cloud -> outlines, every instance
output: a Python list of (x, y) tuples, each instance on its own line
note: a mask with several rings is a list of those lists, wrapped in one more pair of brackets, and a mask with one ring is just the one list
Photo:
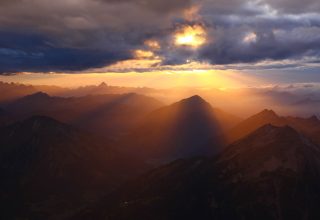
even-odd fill
[(191, 2), (187, 0), (144, 1), (140, 0), (133, 1), (95, 0), (58, 0), (54, 1), (44, 0), (16, 0), (12, 1), (1, 1), (0, 14), (0, 26), (2, 33), (0, 37), (0, 53), (1, 61), (0, 73), (13, 73), (23, 71), (47, 72), (78, 71), (105, 66), (132, 57), (132, 51), (140, 47), (146, 39), (156, 36), (161, 35), (171, 27), (173, 17), (179, 16), (185, 8), (190, 6)]
[(111, 49), (109, 50), (94, 48), (80, 48), (56, 47), (51, 45), (50, 40), (42, 36), (30, 34), (31, 35), (22, 35), (14, 33), (10, 33), (0, 32), (0, 41), (4, 42), (4, 46), (9, 45), (13, 46), (10, 48), (0, 46), (0, 69), (1, 73), (6, 74), (21, 72), (57, 72), (80, 71), (95, 67), (101, 67), (110, 64), (119, 60), (129, 59), (131, 55), (124, 51), (116, 51)]
[[(241, 28), (235, 28), (219, 30), (216, 31), (216, 37), (215, 42), (202, 50), (201, 54), (201, 58), (209, 60), (213, 64), (251, 63), (266, 60), (274, 60), (295, 59), (299, 60), (306, 56), (318, 56), (320, 48), (320, 28), (314, 27), (313, 28), (307, 27), (299, 27), (291, 29), (271, 30), (268, 29), (264, 30), (249, 30), (239, 27)], [(254, 33), (255, 38), (250, 42), (248, 42), (248, 33)]]
[(318, 0), (306, 0), (302, 1), (298, 0), (265, 0), (261, 3), (268, 5), (273, 8), (277, 9), (279, 12), (284, 13), (296, 14), (309, 13), (318, 13), (320, 9), (320, 4)]
[[(216, 65), (241, 69), (245, 66), (273, 60), (272, 68), (309, 66), (311, 59), (316, 65), (316, 60), (320, 60), (320, 16), (317, 12), (320, 8), (320, 2), (315, 0), (300, 1), (296, 0), (193, 0), (57, 0), (1, 0), (0, 5), (0, 26), (1, 30), (0, 41), (0, 73), (33, 72), (69, 72), (88, 71), (88, 69), (104, 67), (124, 60), (133, 59), (134, 51), (147, 49), (145, 43), (148, 39), (159, 43), (159, 48), (153, 53), (162, 59), (162, 65), (181, 65), (191, 61), (206, 62)], [(204, 27), (206, 32), (206, 43), (195, 49), (182, 48), (174, 44), (174, 35), (182, 25), (200, 25)], [(186, 12), (195, 8), (193, 16), (186, 18)], [(290, 64), (285, 63), (281, 66), (281, 61), (291, 60)]]

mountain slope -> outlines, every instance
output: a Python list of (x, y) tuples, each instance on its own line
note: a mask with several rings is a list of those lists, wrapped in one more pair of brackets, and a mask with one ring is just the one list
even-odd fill
[[(131, 176), (135, 175), (143, 165), (118, 152), (107, 143), (97, 140), (92, 136), (50, 118), (41, 116), (36, 116), (22, 122), (16, 123), (7, 127), (0, 129), (0, 174), (1, 178), (0, 189), (0, 197), (1, 207), (9, 212), (2, 212), (1, 215), (7, 215), (5, 219), (10, 219), (11, 216), (24, 215), (36, 217), (38, 215), (57, 215), (82, 205), (95, 198), (102, 192), (110, 191), (120, 183)], [(65, 207), (59, 207), (59, 204), (65, 204)]]
[(5, 109), (0, 108), (0, 127), (7, 125), (11, 120), (10, 115), (9, 113), (4, 110)]
[(103, 82), (98, 85), (85, 86), (72, 89), (68, 90), (70, 91), (66, 91), (61, 95), (70, 97), (71, 96), (77, 97), (89, 95), (113, 94), (119, 94), (134, 93), (143, 94), (147, 95), (156, 93), (158, 90), (150, 88), (144, 87), (136, 87), (138, 88), (132, 87), (127, 87), (113, 86), (109, 85), (104, 82)]
[(287, 220), (318, 219), (320, 215), (319, 207), (320, 197), (320, 152), (315, 146), (293, 129), (289, 127), (276, 127), (269, 124), (260, 128), (248, 136), (229, 146), (220, 156), (211, 159), (199, 158), (184, 160), (179, 160), (165, 166), (156, 169), (128, 184), (110, 196), (101, 201), (97, 204), (78, 213), (73, 219), (81, 220), (88, 219), (141, 219), (220, 219), (224, 220), (237, 219)]
[(231, 143), (244, 137), (255, 130), (262, 126), (267, 124), (271, 124), (275, 126), (283, 126), (287, 125), (295, 129), (300, 132), (313, 141), (317, 144), (320, 144), (320, 139), (318, 134), (320, 133), (320, 120), (315, 116), (307, 119), (295, 117), (286, 117), (278, 116), (274, 111), (270, 110), (263, 110), (263, 111), (248, 118), (237, 125), (229, 131), (227, 137), (228, 143)]
[(155, 99), (140, 95), (135, 94), (113, 95), (101, 95), (72, 98), (52, 97), (44, 93), (39, 92), (22, 98), (11, 103), (4, 108), (17, 118), (21, 120), (36, 115), (43, 115), (51, 117), (63, 122), (74, 125), (88, 131), (98, 133), (102, 135), (117, 136), (128, 131), (133, 127), (137, 125), (143, 117), (150, 112), (162, 106), (162, 104)]
[(278, 127), (269, 124), (263, 126), (244, 138), (234, 143), (227, 148), (219, 158), (218, 163), (228, 163), (228, 166), (233, 163), (235, 169), (239, 169), (244, 175), (240, 178), (252, 178), (261, 176), (263, 172), (272, 172), (279, 169), (288, 170), (299, 173), (304, 171), (308, 165), (317, 169), (317, 174), (320, 174), (320, 152), (317, 146), (312, 143), (292, 128), (288, 126)]
[(37, 91), (34, 87), (34, 86), (19, 84), (11, 83), (7, 83), (0, 81), (0, 103), (5, 102), (11, 101), (18, 98), (31, 94), (37, 92)]
[(222, 111), (214, 109), (204, 100), (198, 96), (194, 96), (189, 98), (165, 107), (159, 109), (153, 112), (149, 115), (141, 126), (137, 128), (133, 135), (126, 139), (128, 147), (134, 153), (144, 154), (149, 158), (166, 159), (171, 160), (176, 158), (197, 156), (198, 155), (210, 155), (219, 151), (219, 147), (223, 144), (223, 135), (226, 129), (230, 127), (237, 122), (237, 118)]

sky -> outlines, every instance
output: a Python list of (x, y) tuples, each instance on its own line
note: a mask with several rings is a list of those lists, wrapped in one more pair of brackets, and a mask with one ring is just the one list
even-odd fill
[(8, 82), (12, 81), (24, 83), (51, 84), (70, 86), (106, 81), (112, 84), (135, 86), (166, 87), (183, 86), (196, 86), (229, 87), (274, 84), (320, 82), (320, 2), (315, 0), (204, 0), (40, 0), (0, 0), (0, 80)]

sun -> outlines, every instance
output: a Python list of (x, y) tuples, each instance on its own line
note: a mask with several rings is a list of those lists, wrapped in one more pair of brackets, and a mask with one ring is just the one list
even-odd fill
[(200, 25), (187, 25), (189, 26), (184, 26), (178, 30), (175, 34), (174, 39), (175, 37), (175, 45), (178, 46), (186, 46), (194, 48), (197, 48), (205, 44), (207, 40), (206, 39), (206, 32), (204, 28)]

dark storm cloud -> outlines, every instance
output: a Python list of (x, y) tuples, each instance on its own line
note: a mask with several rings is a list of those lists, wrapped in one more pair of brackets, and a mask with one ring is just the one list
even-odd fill
[[(144, 49), (143, 42), (148, 39), (157, 39), (162, 45), (161, 50), (154, 52), (163, 57), (163, 65), (183, 64), (191, 60), (202, 61), (207, 61), (214, 64), (234, 66), (240, 64), (257, 63), (263, 61), (278, 61), (271, 67), (280, 66), (279, 61), (286, 60), (297, 60), (295, 64), (282, 64), (286, 66), (299, 67), (313, 60), (320, 60), (320, 2), (316, 0), (299, 1), (295, 0), (143, 0), (0, 0), (0, 71), (0, 73), (13, 73), (23, 71), (44, 72), (80, 71), (109, 65), (122, 60), (130, 59), (133, 49)], [(172, 36), (178, 24), (188, 24), (200, 22), (207, 30), (208, 44), (196, 50), (172, 46)], [(185, 19), (183, 15), (184, 11), (195, 5), (201, 5), (198, 16)]]
[[(202, 17), (202, 21), (206, 26), (208, 33), (208, 44), (191, 54), (187, 54), (179, 49), (169, 50), (165, 59), (164, 64), (180, 64), (188, 60), (207, 61), (215, 65), (225, 65), (225, 68), (231, 68), (242, 69), (244, 65), (235, 66), (238, 64), (249, 64), (267, 61), (271, 64), (262, 66), (254, 68), (265, 68), (269, 69), (286, 68), (300, 68), (301, 66), (308, 65), (310, 58), (320, 57), (320, 13), (319, 15), (320, 2), (316, 0), (301, 1), (291, 0), (259, 0), (255, 1), (233, 0), (226, 1), (220, 0), (201, 0), (202, 7), (199, 13)], [(287, 62), (280, 63), (278, 62), (289, 60), (296, 62), (288, 64)], [(272, 64), (271, 61), (277, 62)]]
[(302, 0), (304, 1), (298, 0), (264, 0), (266, 1), (261, 1), (267, 4), (281, 12), (294, 14), (309, 13), (319, 13), (320, 7), (319, 1), (317, 0)]
[(106, 3), (121, 4), (133, 4), (138, 6), (147, 8), (157, 12), (165, 13), (169, 13), (173, 11), (178, 11), (184, 8), (191, 6), (192, 0), (161, 0), (163, 1), (155, 0), (95, 0)]
[[(214, 43), (204, 48), (201, 52), (201, 57), (210, 61), (215, 64), (249, 63), (268, 59), (270, 60), (297, 59), (301, 59), (305, 56), (318, 56), (320, 49), (320, 28), (295, 28), (291, 30), (273, 30), (265, 29), (267, 30), (240, 28), (229, 28), (231, 29), (217, 30), (216, 33), (216, 38)], [(249, 36), (255, 36), (251, 40)], [(249, 38), (247, 42), (245, 38)]]
[(165, 33), (171, 26), (173, 17), (179, 16), (183, 10), (192, 3), (188, 0), (167, 0), (163, 1), (125, 0), (114, 1), (110, 0), (58, 0), (54, 1), (44, 0), (15, 0), (13, 1), (0, 1), (0, 29), (3, 33), (0, 37), (0, 57), (1, 61), (0, 72), (5, 73), (11, 73), (23, 71), (52, 72), (83, 70), (105, 66), (131, 57), (132, 50), (139, 48), (146, 39)]
[[(320, 1), (311, 1), (279, 0), (275, 1), (271, 0), (248, 1), (232, 0), (232, 5), (217, 1), (205, 0), (206, 7), (204, 7), (201, 13), (208, 27), (209, 35), (211, 38), (211, 42), (200, 50), (198, 60), (206, 60), (213, 64), (221, 64), (228, 65), (240, 63), (254, 63), (268, 60), (278, 61), (290, 59), (300, 61), (308, 57), (318, 57), (320, 49), (320, 15), (312, 12), (316, 12), (320, 6)], [(283, 66), (289, 66), (285, 62)], [(275, 65), (279, 67), (279, 62)]]
[(130, 54), (118, 51), (112, 51), (87, 48), (74, 48), (52, 47), (47, 39), (42, 36), (32, 35), (19, 35), (15, 33), (8, 33), (0, 32), (0, 41), (6, 45), (15, 45), (9, 49), (0, 46), (0, 69), (3, 74), (8, 74), (18, 72), (43, 72), (62, 71), (66, 72), (71, 71), (79, 71), (95, 67), (102, 67), (108, 64), (110, 64), (116, 61), (130, 58)]

